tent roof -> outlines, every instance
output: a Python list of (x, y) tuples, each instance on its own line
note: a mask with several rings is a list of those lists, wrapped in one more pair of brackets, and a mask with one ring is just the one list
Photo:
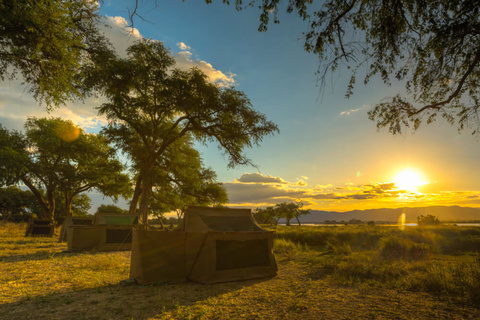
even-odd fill
[(255, 221), (251, 213), (251, 209), (244, 209), (218, 208), (206, 207), (188, 206), (184, 217), (183, 230), (187, 232), (197, 232), (220, 231), (226, 232), (237, 231), (246, 231), (250, 232), (255, 231), (265, 231)]
[(96, 213), (94, 219), (94, 224), (99, 225), (133, 225), (138, 224), (138, 216), (136, 215), (121, 214), (105, 213)]

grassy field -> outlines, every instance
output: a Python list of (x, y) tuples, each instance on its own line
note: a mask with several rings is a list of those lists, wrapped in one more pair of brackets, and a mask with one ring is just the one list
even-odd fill
[(66, 253), (66, 244), (58, 243), (56, 238), (24, 238), (25, 225), (0, 225), (0, 319), (480, 319), (480, 238), (480, 228), (462, 227), (412, 228), (401, 231), (393, 227), (348, 226), (344, 227), (278, 227), (274, 248), (280, 272), (276, 278), (210, 285), (203, 285), (189, 282), (175, 285), (149, 286), (123, 285), (129, 274), (130, 252), (108, 252)]

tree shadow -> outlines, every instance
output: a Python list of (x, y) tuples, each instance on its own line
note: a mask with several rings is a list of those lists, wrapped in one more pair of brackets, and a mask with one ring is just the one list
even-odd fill
[[(51, 259), (54, 257), (69, 257), (83, 255), (87, 254), (90, 255), (103, 254), (111, 252), (118, 252), (116, 251), (77, 251), (73, 252), (64, 250), (59, 251), (45, 250), (38, 250), (32, 253), (20, 255), (10, 255), (12, 254), (4, 255), (0, 255), (0, 262), (8, 263), (9, 262), (19, 262), (37, 260), (44, 260)], [(36, 247), (39, 249), (47, 249), (53, 247), (48, 245), (46, 246), (42, 246)]]
[(5, 319), (125, 319), (145, 319), (154, 318), (166, 313), (175, 311), (180, 308), (187, 307), (212, 298), (266, 281), (271, 280), (268, 278), (207, 285), (191, 282), (187, 282), (176, 284), (142, 286), (136, 285), (130, 285), (126, 286), (118, 284), (79, 290), (71, 290), (40, 296), (25, 298), (15, 302), (0, 305), (0, 318)]

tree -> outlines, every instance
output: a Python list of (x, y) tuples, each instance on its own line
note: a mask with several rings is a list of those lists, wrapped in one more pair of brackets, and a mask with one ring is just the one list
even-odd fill
[(286, 220), (286, 225), (290, 227), (290, 221), (294, 218), (296, 218), (299, 225), (300, 225), (299, 216), (310, 213), (309, 210), (300, 210), (300, 208), (304, 205), (301, 203), (293, 203), (281, 202), (283, 203), (276, 204), (274, 209), (276, 212), (276, 216), (281, 218), (285, 218)]
[[(298, 209), (296, 212), (295, 217), (298, 223), (298, 225), (301, 225), (299, 218), (300, 216), (309, 214), (312, 213), (308, 210), (304, 209)], [(300, 206), (300, 207), (304, 205), (303, 204), (301, 205)]]
[(44, 213), (44, 217), (53, 220), (55, 209), (55, 192), (62, 192), (65, 202), (65, 215), (71, 215), (71, 205), (74, 198), (80, 193), (94, 188), (108, 196), (128, 195), (129, 181), (128, 176), (122, 173), (123, 166), (115, 157), (114, 150), (108, 146), (107, 140), (103, 137), (85, 133), (70, 121), (66, 121), (59, 118), (41, 119), (29, 118), (25, 124), (26, 134), (24, 135), (15, 131), (10, 132), (0, 126), (0, 185), (25, 184), (35, 196)]
[(27, 209), (32, 201), (33, 196), (30, 191), (24, 191), (16, 187), (10, 187), (6, 188), (0, 188), (0, 213), (4, 221), (11, 219), (18, 215), (24, 215), (25, 217), (29, 216), (27, 213)]
[(69, 206), (69, 212), (66, 211), (68, 206), (65, 205), (65, 198), (63, 194), (57, 191), (56, 190), (54, 196), (56, 203), (55, 209), (54, 216), (55, 221), (59, 221), (63, 219), (68, 216), (83, 217), (87, 216), (88, 212), (91, 207), (91, 200), (89, 196), (84, 193), (76, 195), (72, 200)]
[(244, 93), (233, 88), (223, 88), (209, 81), (204, 73), (194, 68), (184, 72), (174, 68), (174, 60), (160, 41), (142, 40), (129, 47), (127, 59), (117, 59), (106, 66), (103, 77), (103, 91), (109, 101), (100, 107), (99, 113), (107, 116), (110, 124), (104, 131), (117, 145), (135, 156), (135, 161), (139, 171), (134, 196), (140, 197), (139, 213), (146, 224), (153, 183), (153, 173), (157, 164), (157, 159), (162, 157), (172, 144), (185, 137), (190, 137), (204, 143), (216, 140), (230, 161), (228, 166), (251, 164), (250, 160), (242, 153), (244, 149), (260, 143), (265, 135), (277, 132), (278, 128), (263, 115), (253, 109), (249, 100)]
[(13, 79), (19, 72), (25, 83), (29, 85), (29, 90), (39, 102), (45, 102), (48, 107), (57, 106), (75, 98), (82, 98), (90, 89), (83, 80), (88, 75), (86, 67), (91, 68), (107, 56), (112, 55), (112, 49), (108, 41), (99, 31), (97, 26), (99, 21), (98, 5), (95, 1), (75, 0), (10, 0), (0, 2), (0, 80)]
[(418, 226), (426, 226), (439, 225), (440, 223), (440, 222), (437, 217), (433, 215), (429, 215), (425, 216), (423, 215), (421, 215), (417, 217), (417, 222)]
[[(390, 85), (393, 78), (405, 84), (405, 93), (384, 99), (369, 110), (369, 118), (377, 123), (378, 128), (387, 128), (394, 135), (409, 127), (418, 128), (424, 120), (428, 124), (441, 117), (451, 124), (457, 123), (459, 130), (472, 125), (474, 134), (480, 125), (477, 114), (480, 103), (480, 8), (477, 0), (330, 0), (324, 1), (302, 0), (250, 0), (244, 2), (261, 10), (259, 31), (266, 31), (270, 22), (279, 23), (278, 12), (283, 3), (287, 13), (293, 13), (308, 22), (308, 28), (303, 34), (305, 50), (318, 55), (320, 60), (318, 74), (323, 83), (330, 72), (339, 71), (344, 64), (352, 73), (345, 97), (352, 96), (358, 72), (366, 70), (366, 75), (362, 77), (365, 84), (375, 75), (379, 75), (385, 84)], [(238, 11), (243, 8), (243, 0), (236, 0), (235, 4)]]
[(72, 212), (71, 207), (74, 200), (82, 193), (94, 189), (100, 192), (105, 196), (110, 197), (117, 202), (119, 195), (127, 199), (131, 194), (131, 190), (130, 179), (128, 175), (122, 172), (124, 168), (123, 164), (116, 158), (116, 151), (110, 147), (106, 138), (102, 135), (90, 134), (81, 131), (78, 138), (73, 142), (74, 148), (69, 156), (68, 163), (58, 169), (59, 184), (58, 188), (63, 194), (66, 216), (72, 216)]
[(276, 225), (278, 221), (278, 218), (276, 218), (276, 213), (273, 207), (267, 207), (264, 209), (260, 208), (256, 208), (253, 214), (254, 217), (257, 222), (261, 224), (265, 224)]
[(124, 214), (128, 213), (127, 210), (125, 210), (115, 205), (110, 204), (108, 205), (102, 204), (97, 208), (96, 213), (111, 213), (120, 214)]
[(177, 219), (183, 219), (184, 207), (190, 205), (205, 206), (214, 205), (218, 206), (228, 202), (228, 196), (226, 191), (222, 184), (216, 181), (216, 174), (211, 168), (205, 168), (199, 153), (193, 146), (193, 141), (185, 137), (178, 140), (167, 149), (163, 156), (157, 159), (157, 165), (154, 171), (153, 182), (153, 190), (149, 210), (161, 220), (165, 212), (177, 211)]

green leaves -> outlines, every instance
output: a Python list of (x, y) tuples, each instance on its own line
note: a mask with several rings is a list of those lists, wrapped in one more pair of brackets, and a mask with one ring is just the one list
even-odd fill
[[(104, 79), (103, 90), (109, 101), (100, 107), (99, 112), (106, 115), (110, 123), (103, 131), (115, 144), (131, 157), (142, 180), (142, 189), (140, 209), (145, 219), (152, 187), (171, 188), (161, 183), (171, 174), (185, 183), (198, 183), (194, 179), (188, 180), (186, 175), (175, 169), (175, 163), (181, 160), (181, 153), (192, 154), (192, 138), (202, 142), (216, 141), (229, 159), (231, 167), (242, 164), (251, 164), (250, 160), (243, 154), (244, 149), (259, 144), (265, 135), (278, 132), (278, 128), (263, 115), (255, 111), (244, 93), (233, 88), (222, 88), (210, 82), (204, 73), (195, 68), (185, 71), (175, 70), (174, 61), (161, 42), (150, 40), (140, 40), (128, 49), (128, 59), (118, 59), (106, 67), (105, 72), (109, 76)], [(195, 164), (199, 159), (198, 155), (193, 155), (185, 167), (191, 169), (199, 182), (203, 181), (200, 176), (203, 169), (201, 165)], [(158, 168), (165, 171), (163, 176), (158, 174)], [(172, 150), (179, 150), (180, 154), (175, 154)], [(222, 195), (219, 188), (216, 196)], [(200, 195), (196, 190), (195, 194)]]
[(21, 134), (14, 131), (10, 132), (0, 127), (0, 175), (2, 184), (14, 184), (21, 181), (29, 187), (34, 194), (44, 210), (46, 218), (53, 218), (53, 213), (55, 209), (55, 191), (63, 194), (66, 215), (70, 215), (71, 202), (81, 193), (94, 188), (102, 193), (115, 199), (119, 196), (128, 197), (131, 193), (129, 177), (123, 173), (123, 166), (115, 157), (115, 151), (110, 147), (106, 138), (99, 135), (85, 133), (83, 130), (69, 121), (58, 118), (29, 118), (25, 124), (26, 134)]
[[(350, 97), (353, 92), (356, 72), (361, 68), (366, 70), (365, 85), (374, 76), (379, 76), (385, 84), (391, 85), (392, 77), (405, 86), (406, 92), (397, 97), (390, 97), (377, 104), (369, 114), (370, 119), (377, 122), (377, 128), (387, 127), (392, 134), (400, 134), (404, 128), (418, 128), (424, 117), (427, 124), (439, 118), (431, 115), (438, 114), (447, 119), (449, 123), (458, 125), (459, 130), (470, 126), (475, 133), (480, 125), (476, 113), (479, 106), (480, 88), (480, 7), (476, 0), (461, 0), (457, 1), (443, 0), (333, 0), (323, 1), (303, 0), (290, 0), (282, 2), (275, 0), (251, 0), (248, 4), (257, 4), (260, 14), (260, 31), (266, 31), (272, 13), (277, 23), (277, 12), (283, 7), (287, 13), (293, 13), (310, 23), (304, 34), (304, 49), (317, 55), (321, 64), (317, 72), (323, 85), (327, 74), (338, 71), (342, 64), (352, 71), (352, 78), (346, 89), (346, 98)], [(243, 4), (241, 0), (236, 6)]]
[(98, 31), (96, 23), (99, 18), (97, 5), (94, 1), (72, 0), (46, 0), (42, 1), (30, 0), (9, 0), (0, 3), (0, 76), (2, 80), (14, 78), (18, 72), (28, 86), (29, 90), (39, 102), (44, 102), (48, 108), (53, 108), (76, 98), (82, 98), (91, 88), (85, 80), (85, 66), (90, 65), (111, 50), (109, 43)]

